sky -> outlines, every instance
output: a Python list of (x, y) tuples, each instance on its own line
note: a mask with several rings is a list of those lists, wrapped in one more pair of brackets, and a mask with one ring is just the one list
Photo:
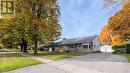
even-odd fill
[(60, 24), (62, 28), (62, 38), (71, 38), (84, 37), (92, 35), (96, 35), (96, 34), (98, 35), (100, 31), (103, 27), (106, 23), (107, 25), (108, 18), (113, 15), (122, 8), (118, 7), (116, 7), (103, 9), (103, 3), (102, 1), (104, 0), (59, 0), (60, 11), (61, 13), (60, 20)]

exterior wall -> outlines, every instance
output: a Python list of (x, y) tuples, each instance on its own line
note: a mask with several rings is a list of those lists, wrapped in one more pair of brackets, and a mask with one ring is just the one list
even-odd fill
[(57, 52), (60, 48), (61, 47), (55, 47), (55, 51)]
[[(79, 50), (82, 52), (91, 53), (92, 51), (92, 46), (91, 48), (92, 44), (93, 43), (83, 43), (82, 46), (82, 49)], [(88, 47), (84, 48), (83, 46), (86, 45), (88, 45)]]
[(72, 45), (68, 45), (67, 47), (69, 52), (79, 52), (78, 46), (80, 45), (78, 44), (73, 44), (73, 48)]
[(91, 53), (91, 50), (87, 49), (84, 49), (79, 52), (87, 53)]
[(77, 51), (80, 52), (82, 52), (80, 51), (84, 48), (82, 48), (82, 44), (78, 44), (77, 47)]
[[(92, 52), (92, 43), (84, 43), (82, 44), (76, 44), (76, 47), (74, 48), (69, 47), (71, 46), (67, 46), (65, 47), (64, 45), (65, 50), (71, 52), (81, 52), (88, 53)], [(83, 45), (91, 45), (91, 47), (90, 48), (86, 47), (88, 48), (83, 48)]]
[(100, 42), (99, 37), (96, 37), (93, 42), (93, 52), (100, 51)]
[(63, 47), (55, 47), (55, 51), (58, 52), (62, 49), (62, 50), (66, 50), (65, 49), (64, 45)]

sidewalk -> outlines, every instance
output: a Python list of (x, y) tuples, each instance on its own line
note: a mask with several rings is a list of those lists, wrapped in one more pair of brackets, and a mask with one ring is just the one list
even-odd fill
[(44, 59), (46, 58), (35, 56), (27, 54), (20, 53), (22, 54), (19, 54), (33, 59), (34, 59), (38, 60), (46, 64), (47, 63), (54, 62), (54, 60)]

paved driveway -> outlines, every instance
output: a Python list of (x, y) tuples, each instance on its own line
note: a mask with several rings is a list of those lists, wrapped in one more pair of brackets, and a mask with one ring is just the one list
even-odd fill
[(130, 65), (125, 57), (116, 55), (112, 55), (111, 53), (97, 53), (95, 54), (91, 54), (84, 56), (81, 57), (68, 59), (57, 62), (47, 63), (50, 65), (55, 66), (59, 68), (63, 69), (70, 72), (71, 73), (130, 73)]

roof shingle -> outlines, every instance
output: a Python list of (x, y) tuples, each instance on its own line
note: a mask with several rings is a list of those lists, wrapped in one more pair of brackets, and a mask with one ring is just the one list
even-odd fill
[(93, 41), (97, 36), (98, 38), (98, 35), (95, 35), (86, 37), (79, 38), (67, 39), (65, 39), (59, 42), (59, 45), (72, 44), (82, 43), (93, 42)]

